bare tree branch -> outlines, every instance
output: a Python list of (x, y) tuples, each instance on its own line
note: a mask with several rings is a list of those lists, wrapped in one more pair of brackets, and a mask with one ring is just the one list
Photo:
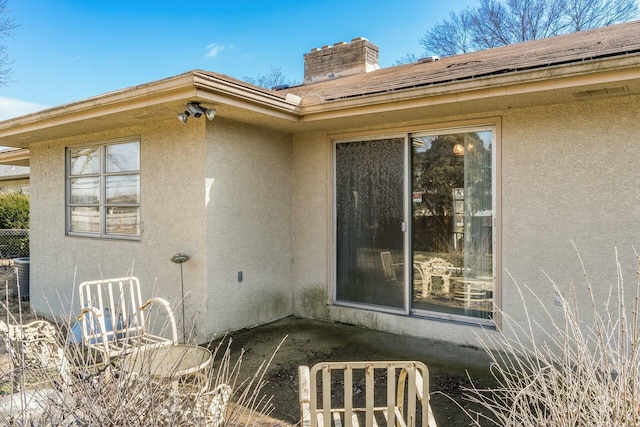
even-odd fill
[(459, 14), (451, 13), (448, 18), (433, 26), (419, 42), (428, 54), (446, 56), (549, 37), (560, 34), (595, 28), (633, 20), (638, 17), (638, 5), (635, 0), (481, 0), (479, 6), (467, 9)]
[(10, 15), (10, 11), (7, 6), (7, 0), (0, 0), (0, 86), (6, 85), (9, 81), (12, 73), (10, 60), (6, 51), (6, 46), (3, 42), (3, 40), (11, 35), (13, 30), (17, 28), (18, 24), (16, 23), (15, 18)]
[(472, 42), (471, 25), (469, 21), (471, 17), (468, 11), (464, 11), (458, 15), (452, 12), (449, 16), (449, 20), (445, 20), (435, 26), (419, 41), (427, 53), (448, 56), (468, 52), (473, 50)]
[(570, 31), (578, 31), (596, 28), (610, 25), (631, 20), (637, 17), (638, 13), (638, 7), (635, 0), (566, 0), (565, 12), (565, 16), (569, 24)]
[(392, 66), (397, 66), (407, 64), (414, 63), (421, 59), (414, 54), (408, 53), (402, 57), (393, 62)]
[(514, 42), (508, 33), (509, 29), (508, 26), (509, 12), (503, 3), (497, 0), (482, 0), (480, 6), (471, 12), (471, 20), (473, 39), (475, 45), (481, 49), (485, 49), (510, 44)]
[(285, 77), (280, 67), (274, 68), (276, 67), (271, 66), (269, 72), (264, 74), (260, 74), (255, 77), (243, 77), (242, 80), (255, 85), (270, 89), (278, 86), (287, 85), (291, 86), (296, 85)]

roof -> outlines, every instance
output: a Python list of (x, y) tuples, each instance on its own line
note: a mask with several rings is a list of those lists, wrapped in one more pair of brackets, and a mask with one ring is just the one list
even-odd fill
[(593, 61), (606, 58), (640, 54), (640, 20), (632, 22), (564, 35), (448, 57), (432, 62), (416, 63), (381, 69), (367, 73), (345, 77), (313, 84), (294, 87), (286, 90), (300, 96), (317, 95), (325, 101), (339, 100), (438, 85), (518, 72)]
[(443, 58), (439, 61), (408, 64), (276, 91), (263, 88), (214, 72), (195, 70), (164, 79), (108, 93), (0, 122), (0, 146), (29, 148), (31, 144), (53, 139), (139, 125), (150, 121), (175, 120), (176, 114), (183, 111), (187, 102), (199, 102), (218, 111), (216, 116), (262, 128), (291, 133), (336, 129), (365, 128), (412, 121), (499, 111), (503, 108), (518, 108), (537, 105), (571, 102), (584, 97), (640, 94), (640, 20), (587, 31)]

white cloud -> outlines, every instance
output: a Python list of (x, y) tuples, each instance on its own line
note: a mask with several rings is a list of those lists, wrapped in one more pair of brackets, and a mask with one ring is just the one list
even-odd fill
[(49, 106), (7, 97), (0, 97), (0, 120), (4, 120), (23, 115), (48, 108)]
[(207, 47), (207, 52), (206, 56), (210, 58), (215, 58), (223, 49), (224, 51), (224, 46), (219, 45), (214, 43), (215, 44), (209, 44)]

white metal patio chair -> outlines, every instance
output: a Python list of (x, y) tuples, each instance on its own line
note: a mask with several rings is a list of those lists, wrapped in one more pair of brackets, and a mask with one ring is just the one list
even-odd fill
[[(165, 299), (156, 297), (142, 301), (139, 279), (135, 276), (82, 282), (79, 287), (80, 301), (82, 307), (78, 319), (81, 327), (83, 344), (90, 349), (94, 349), (102, 355), (104, 364), (108, 364), (111, 358), (125, 354), (135, 349), (178, 344), (176, 321), (169, 303)], [(160, 325), (149, 325), (145, 316), (145, 311), (153, 305), (158, 305), (166, 315), (166, 324)], [(161, 328), (161, 332), (152, 332), (151, 329)]]
[[(422, 363), (415, 361), (378, 361), (374, 362), (322, 362), (315, 365), (310, 369), (306, 366), (299, 366), (299, 396), (301, 420), (301, 427), (336, 426), (355, 427), (364, 426), (368, 427), (379, 426), (410, 426), (437, 427), (429, 402), (428, 368)], [(383, 404), (375, 401), (375, 383), (380, 381), (379, 376), (384, 376), (386, 380), (386, 399)], [(342, 399), (332, 396), (332, 382), (342, 383), (343, 387), (343, 395)], [(354, 397), (356, 393), (364, 399), (364, 406), (354, 406)], [(342, 378), (334, 374), (333, 382), (331, 373), (342, 373)], [(362, 388), (362, 376), (364, 376), (364, 394)]]

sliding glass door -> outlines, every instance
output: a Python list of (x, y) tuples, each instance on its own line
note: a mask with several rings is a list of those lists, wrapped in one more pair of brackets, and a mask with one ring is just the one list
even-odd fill
[(336, 303), (360, 306), (375, 306), (379, 309), (456, 320), (490, 321), (494, 312), (496, 219), (495, 150), (495, 126), (409, 133), (392, 138), (370, 138), (353, 141), (339, 141), (334, 144), (334, 218), (335, 278), (334, 299)]
[(405, 168), (406, 138), (386, 139), (343, 142), (335, 144), (335, 218), (336, 240), (336, 300), (347, 303), (368, 304), (403, 310), (406, 306), (404, 213), (405, 209)]
[(438, 314), (443, 316), (458, 315), (479, 318), (491, 318), (493, 309), (494, 277), (494, 236), (493, 221), (495, 209), (493, 183), (493, 132), (489, 128), (475, 131), (415, 134), (410, 135), (412, 150), (412, 261), (414, 270), (412, 307), (416, 310)]

